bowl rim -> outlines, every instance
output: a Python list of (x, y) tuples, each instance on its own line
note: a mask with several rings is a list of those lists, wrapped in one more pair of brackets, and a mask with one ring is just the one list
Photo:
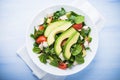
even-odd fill
[[(31, 52), (28, 45), (29, 44), (28, 37), (29, 33), (28, 35), (29, 31), (30, 26), (31, 28), (32, 22), (36, 19), (34, 18), (38, 18), (36, 17), (42, 12), (48, 9), (50, 9), (54, 7), (58, 7), (62, 6), (66, 7), (65, 6), (67, 7), (71, 7), (75, 9), (79, 9), (80, 11), (80, 9), (74, 6), (66, 5), (54, 5), (50, 6), (46, 8), (45, 8), (39, 12), (37, 13), (39, 14), (35, 15), (35, 17), (33, 17), (32, 21), (28, 27), (26, 33), (26, 45), (28, 53), (29, 56), (33, 63), (38, 67), (40, 67), (38, 68), (46, 72), (47, 73), (54, 75), (61, 76), (65, 76), (74, 74), (82, 70), (88, 66), (92, 61), (94, 58), (95, 57), (98, 46), (98, 41), (99, 41), (98, 37), (98, 33), (96, 33), (96, 39), (97, 37), (96, 45), (96, 49), (93, 56), (89, 62), (90, 63), (88, 63), (83, 67), (76, 71), (73, 71), (72, 73), (62, 74), (57, 73), (59, 74), (53, 73), (48, 71), (43, 68), (42, 68), (38, 65), (34, 59), (32, 59), (31, 55), (29, 53)], [(93, 24), (93, 23), (92, 22), (92, 24)]]

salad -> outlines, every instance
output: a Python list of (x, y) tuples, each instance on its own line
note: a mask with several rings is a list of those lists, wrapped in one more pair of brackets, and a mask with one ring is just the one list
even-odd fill
[(86, 25), (85, 22), (85, 17), (82, 15), (76, 13), (72, 11), (67, 12), (64, 8), (61, 8), (61, 10), (59, 10), (53, 13), (54, 14), (47, 15), (44, 19), (43, 23), (42, 23), (39, 25), (34, 27), (34, 33), (30, 34), (30, 36), (34, 39), (33, 48), (33, 52), (37, 54), (40, 61), (41, 62), (45, 64), (47, 64), (47, 63), (51, 65), (59, 68), (62, 69), (72, 68), (74, 66), (79, 64), (83, 64), (85, 61), (84, 59), (86, 55), (86, 51), (89, 50), (90, 50), (89, 44), (91, 43), (92, 39), (91, 35), (90, 37), (91, 28)]

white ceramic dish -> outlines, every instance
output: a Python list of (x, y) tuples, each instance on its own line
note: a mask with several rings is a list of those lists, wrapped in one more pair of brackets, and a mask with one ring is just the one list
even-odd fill
[[(63, 76), (70, 75), (78, 72), (82, 70), (86, 67), (87, 67), (90, 62), (92, 61), (95, 56), (98, 45), (98, 33), (94, 25), (93, 24), (93, 23), (89, 16), (84, 13), (79, 9), (71, 6), (63, 5), (57, 5), (59, 6), (54, 6), (47, 8), (42, 11), (37, 15), (36, 16), (31, 24), (28, 29), (26, 39), (26, 44), (28, 52), (29, 55), (33, 62), (41, 69), (46, 72), (54, 75)], [(32, 50), (34, 41), (30, 36), (30, 34), (34, 32), (34, 26), (39, 25), (40, 19), (43, 18), (49, 14), (61, 9), (61, 7), (65, 8), (66, 11), (73, 11), (77, 13), (85, 16), (85, 23), (89, 26), (90, 26), (92, 30), (91, 29), (91, 34), (92, 38), (93, 38), (91, 43), (90, 46), (92, 50), (91, 52), (89, 51), (88, 51), (86, 56), (85, 59), (85, 63), (80, 65), (77, 65), (70, 69), (64, 70), (60, 69), (56, 67), (54, 67), (48, 64), (44, 64), (40, 62), (38, 57), (35, 53), (34, 54)]]

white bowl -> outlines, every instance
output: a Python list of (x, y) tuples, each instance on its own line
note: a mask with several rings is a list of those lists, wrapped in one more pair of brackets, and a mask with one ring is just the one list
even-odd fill
[[(98, 45), (98, 33), (96, 29), (88, 15), (85, 14), (87, 13), (83, 13), (80, 9), (70, 6), (64, 5), (60, 5), (56, 6), (53, 6), (43, 10), (44, 11), (42, 11), (37, 15), (36, 16), (33, 21), (29, 27), (27, 31), (26, 42), (27, 50), (30, 57), (35, 64), (42, 70), (48, 73), (59, 76), (64, 76), (73, 74), (78, 72), (82, 70), (86, 67), (87, 67), (90, 62), (92, 61), (95, 56)], [(91, 26), (91, 33), (92, 39), (93, 37), (91, 44), (90, 42), (90, 47), (92, 51), (87, 51), (87, 54), (85, 58), (85, 63), (79, 65), (73, 66), (73, 68), (65, 70), (60, 69), (56, 67), (54, 67), (48, 64), (44, 64), (40, 62), (37, 54), (33, 53), (32, 49), (33, 47), (34, 40), (30, 37), (30, 34), (34, 32), (34, 26), (38, 25), (38, 24), (40, 21), (40, 19), (46, 17), (46, 15), (54, 12), (61, 9), (61, 7), (65, 8), (66, 11), (73, 11), (77, 13), (85, 16), (85, 22), (90, 28)]]

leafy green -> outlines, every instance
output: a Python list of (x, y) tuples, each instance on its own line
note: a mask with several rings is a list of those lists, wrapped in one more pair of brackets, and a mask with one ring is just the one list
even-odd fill
[(45, 16), (44, 21), (44, 23), (42, 24), (46, 30), (47, 25), (48, 26), (47, 22), (47, 18)]
[(54, 60), (50, 55), (47, 57), (51, 60), (50, 61)]
[(80, 32), (80, 33), (84, 38), (88, 36), (89, 36), (90, 32), (91, 32), (91, 28), (89, 26), (88, 29), (82, 29)]
[(72, 11), (68, 12), (67, 11), (66, 16), (69, 18), (72, 14), (74, 16), (78, 16), (78, 14)]
[(34, 46), (33, 51), (33, 52), (37, 53), (41, 53), (39, 52), (41, 51), (39, 47)]
[(90, 50), (90, 47), (86, 47), (85, 50)]
[(75, 61), (79, 64), (80, 64), (84, 63), (84, 59), (81, 54), (79, 54), (75, 56)]
[(84, 22), (84, 16), (79, 15), (76, 13), (72, 11), (66, 14), (68, 18), (68, 21), (72, 21), (70, 22), (78, 24)]
[(34, 35), (37, 31), (34, 25)]
[(58, 61), (54, 59), (54, 61), (53, 59), (50, 63), (50, 65), (57, 67), (58, 65)]
[(38, 45), (35, 41), (33, 45), (34, 47), (38, 47), (39, 45), (39, 43)]
[(43, 49), (44, 53), (46, 53), (46, 54), (50, 52), (50, 48), (48, 47), (44, 48)]
[(44, 33), (44, 31), (42, 30), (38, 30), (35, 35), (37, 37), (38, 37)]
[(72, 55), (68, 61), (66, 62), (68, 62), (67, 66), (69, 67), (67, 68), (71, 68), (75, 60), (75, 56)]
[(75, 56), (72, 55), (69, 60), (70, 62), (74, 62), (75, 60)]
[(51, 55), (54, 60), (61, 61), (61, 59), (55, 54), (51, 54)]
[(72, 67), (73, 63), (74, 62), (68, 62), (67, 67), (70, 68)]
[(80, 16), (76, 16), (75, 19), (75, 23), (78, 24), (84, 22), (84, 16), (78, 15)]
[(53, 21), (52, 19), (53, 22), (58, 20), (59, 17), (65, 15), (66, 13), (65, 9), (63, 8), (62, 7), (60, 11), (56, 11), (53, 15)]
[(39, 58), (40, 61), (45, 64), (46, 63), (47, 63), (46, 59), (47, 61), (47, 55), (43, 53), (43, 54), (40, 55)]
[(92, 40), (92, 37), (89, 36), (88, 39), (89, 44)]
[(35, 39), (34, 34), (30, 34), (30, 37), (34, 39)]
[(50, 54), (55, 54), (54, 47), (54, 45), (52, 45), (48, 47), (44, 47), (43, 49), (43, 53)]
[(42, 24), (46, 24), (47, 23), (47, 19), (48, 18), (44, 17), (44, 23)]
[(82, 25), (85, 26), (86, 26), (85, 22), (82, 22)]
[(68, 21), (72, 21), (70, 22), (74, 24), (75, 22), (75, 17), (76, 16), (72, 15), (68, 18)]
[(44, 34), (44, 30), (39, 30), (37, 31), (34, 27), (34, 34), (30, 34), (30, 35), (33, 39), (37, 39), (39, 36)]
[(53, 47), (50, 51), (51, 54), (55, 54), (54, 48)]
[(86, 39), (82, 39), (80, 43), (80, 44), (84, 44), (85, 40)]
[(72, 54), (73, 56), (74, 54), (74, 56), (79, 54), (82, 50), (82, 46), (79, 44), (77, 44), (76, 47), (74, 47)]
[(81, 42), (82, 41), (80, 35), (77, 41), (77, 44), (80, 44)]
[(34, 34), (30, 34), (31, 39), (32, 38), (35, 39), (35, 34), (37, 31), (35, 27), (34, 28)]

